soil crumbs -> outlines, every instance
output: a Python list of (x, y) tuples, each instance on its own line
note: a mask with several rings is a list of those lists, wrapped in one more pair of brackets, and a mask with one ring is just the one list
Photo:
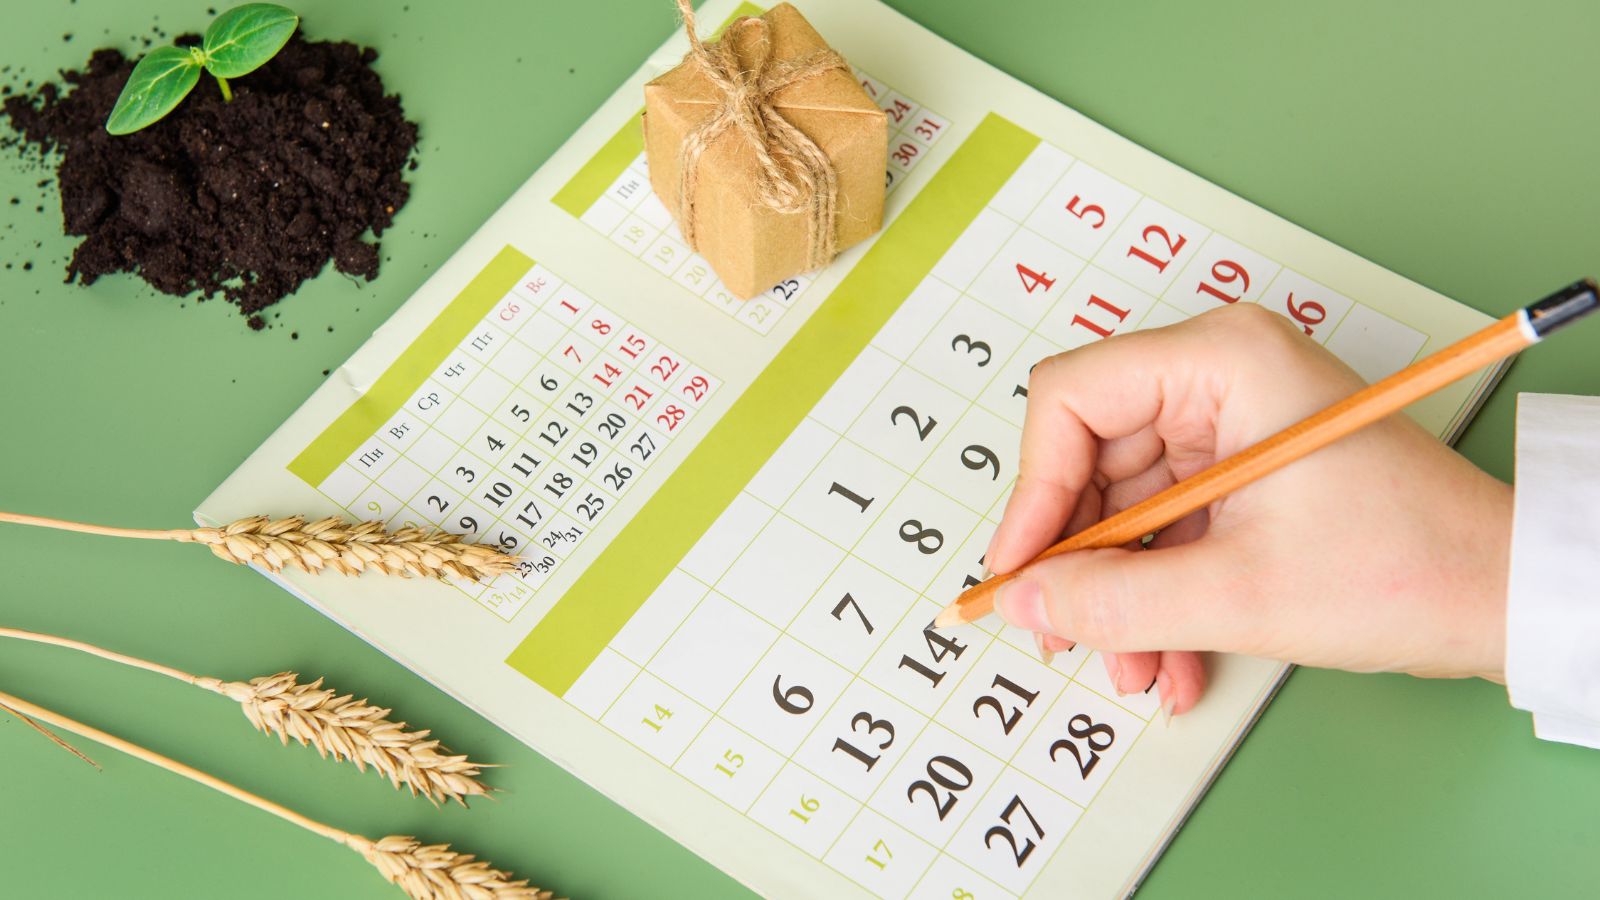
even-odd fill
[[(266, 323), (259, 313), (319, 273), (331, 257), (338, 271), (370, 280), (378, 273), (378, 248), (365, 234), (381, 235), (410, 195), (403, 173), (417, 140), (417, 125), (406, 120), (398, 96), (385, 96), (380, 76), (370, 67), (377, 52), (345, 42), (306, 41), (297, 34), (271, 62), (231, 83), (235, 99), (227, 104), (208, 74), (172, 114), (144, 130), (125, 136), (108, 135), (103, 126), (134, 64), (115, 49), (95, 50), (85, 70), (62, 72), (66, 87), (49, 82), (28, 93), (5, 97), (2, 109), (23, 142), (57, 165), (65, 233), (84, 236), (67, 267), (67, 280), (90, 284), (104, 274), (133, 271), (158, 290), (175, 295), (224, 296), (259, 330)], [(178, 38), (179, 45), (198, 44), (198, 35)]]

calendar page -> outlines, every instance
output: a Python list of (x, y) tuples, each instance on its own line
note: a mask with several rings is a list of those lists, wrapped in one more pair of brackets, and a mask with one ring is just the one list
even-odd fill
[[(1271, 696), (1286, 670), (1270, 660), (1217, 657), (1207, 695), (1193, 712), (1163, 726), (1152, 691), (1119, 695), (1087, 646), (1042, 664), (1029, 637), (991, 618), (955, 630), (929, 631), (933, 615), (976, 577), (1015, 473), (1030, 368), (1042, 358), (1123, 333), (1166, 325), (1229, 303), (1262, 303), (1374, 380), (1485, 325), (1490, 319), (1358, 258), (1173, 166), (959, 51), (886, 7), (862, 0), (809, 0), (802, 11), (852, 63), (892, 120), (886, 228), (827, 267), (744, 302), (730, 299), (649, 190), (637, 127), (642, 83), (681, 59), (685, 40), (676, 35), (196, 512), (208, 524), (252, 514), (327, 514), (438, 527), (521, 555), (520, 571), (486, 584), (280, 574), (287, 588), (765, 896), (1098, 897), (1131, 893)], [(1444, 439), (1458, 432), (1499, 373), (1488, 370), (1407, 410)], [(715, 0), (701, 14), (708, 22), (755, 9)]]

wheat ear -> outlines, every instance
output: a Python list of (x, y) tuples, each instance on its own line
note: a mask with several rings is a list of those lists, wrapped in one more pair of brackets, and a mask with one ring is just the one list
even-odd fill
[(199, 770), (128, 741), (1, 691), (0, 708), (36, 719), (127, 754), (211, 788), (345, 846), (361, 854), (389, 880), (417, 900), (551, 900), (551, 892), (529, 886), (527, 881), (466, 855), (453, 852), (445, 845), (420, 846), (412, 837), (392, 836), (376, 841), (321, 823)]
[(300, 684), (295, 673), (286, 672), (242, 682), (199, 676), (168, 666), (63, 637), (0, 627), (0, 638), (11, 638), (72, 649), (125, 665), (161, 674), (221, 695), (239, 703), (246, 717), (260, 731), (275, 735), (286, 745), (290, 739), (316, 749), (322, 757), (352, 762), (363, 772), (370, 766), (388, 778), (396, 789), (404, 785), (414, 796), (420, 794), (435, 803), (454, 800), (465, 806), (468, 798), (489, 794), (491, 789), (476, 778), (487, 765), (473, 762), (463, 755), (451, 755), (427, 730), (406, 731), (407, 723), (388, 720), (391, 711), (321, 687), (321, 678), (309, 684)]
[(458, 535), (430, 528), (407, 527), (391, 532), (378, 521), (351, 523), (335, 515), (309, 522), (303, 515), (276, 519), (265, 516), (247, 517), (219, 527), (184, 529), (131, 529), (89, 524), (0, 511), (0, 522), (5, 522), (110, 536), (206, 544), (216, 556), (233, 563), (255, 565), (274, 573), (288, 567), (314, 573), (329, 570), (348, 575), (375, 572), (392, 575), (443, 578), (488, 579), (515, 571), (517, 559), (496, 547), (462, 542)]

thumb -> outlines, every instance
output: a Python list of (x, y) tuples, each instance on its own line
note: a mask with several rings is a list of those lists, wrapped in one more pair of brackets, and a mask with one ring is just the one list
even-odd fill
[(1258, 623), (1248, 557), (1230, 551), (1222, 540), (1203, 539), (1178, 546), (1134, 551), (1119, 548), (1076, 551), (1045, 559), (1020, 571), (1014, 579), (1001, 587), (994, 602), (997, 613), (1009, 624), (1032, 631), (1058, 635), (1111, 653), (1156, 650), (1232, 650), (1248, 642), (1244, 632)]

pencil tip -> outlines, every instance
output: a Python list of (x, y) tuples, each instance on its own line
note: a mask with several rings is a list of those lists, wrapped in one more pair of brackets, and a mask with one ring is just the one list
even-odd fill
[(933, 622), (933, 629), (942, 629), (954, 627), (965, 624), (966, 620), (962, 614), (962, 610), (959, 602), (951, 604), (940, 612)]

